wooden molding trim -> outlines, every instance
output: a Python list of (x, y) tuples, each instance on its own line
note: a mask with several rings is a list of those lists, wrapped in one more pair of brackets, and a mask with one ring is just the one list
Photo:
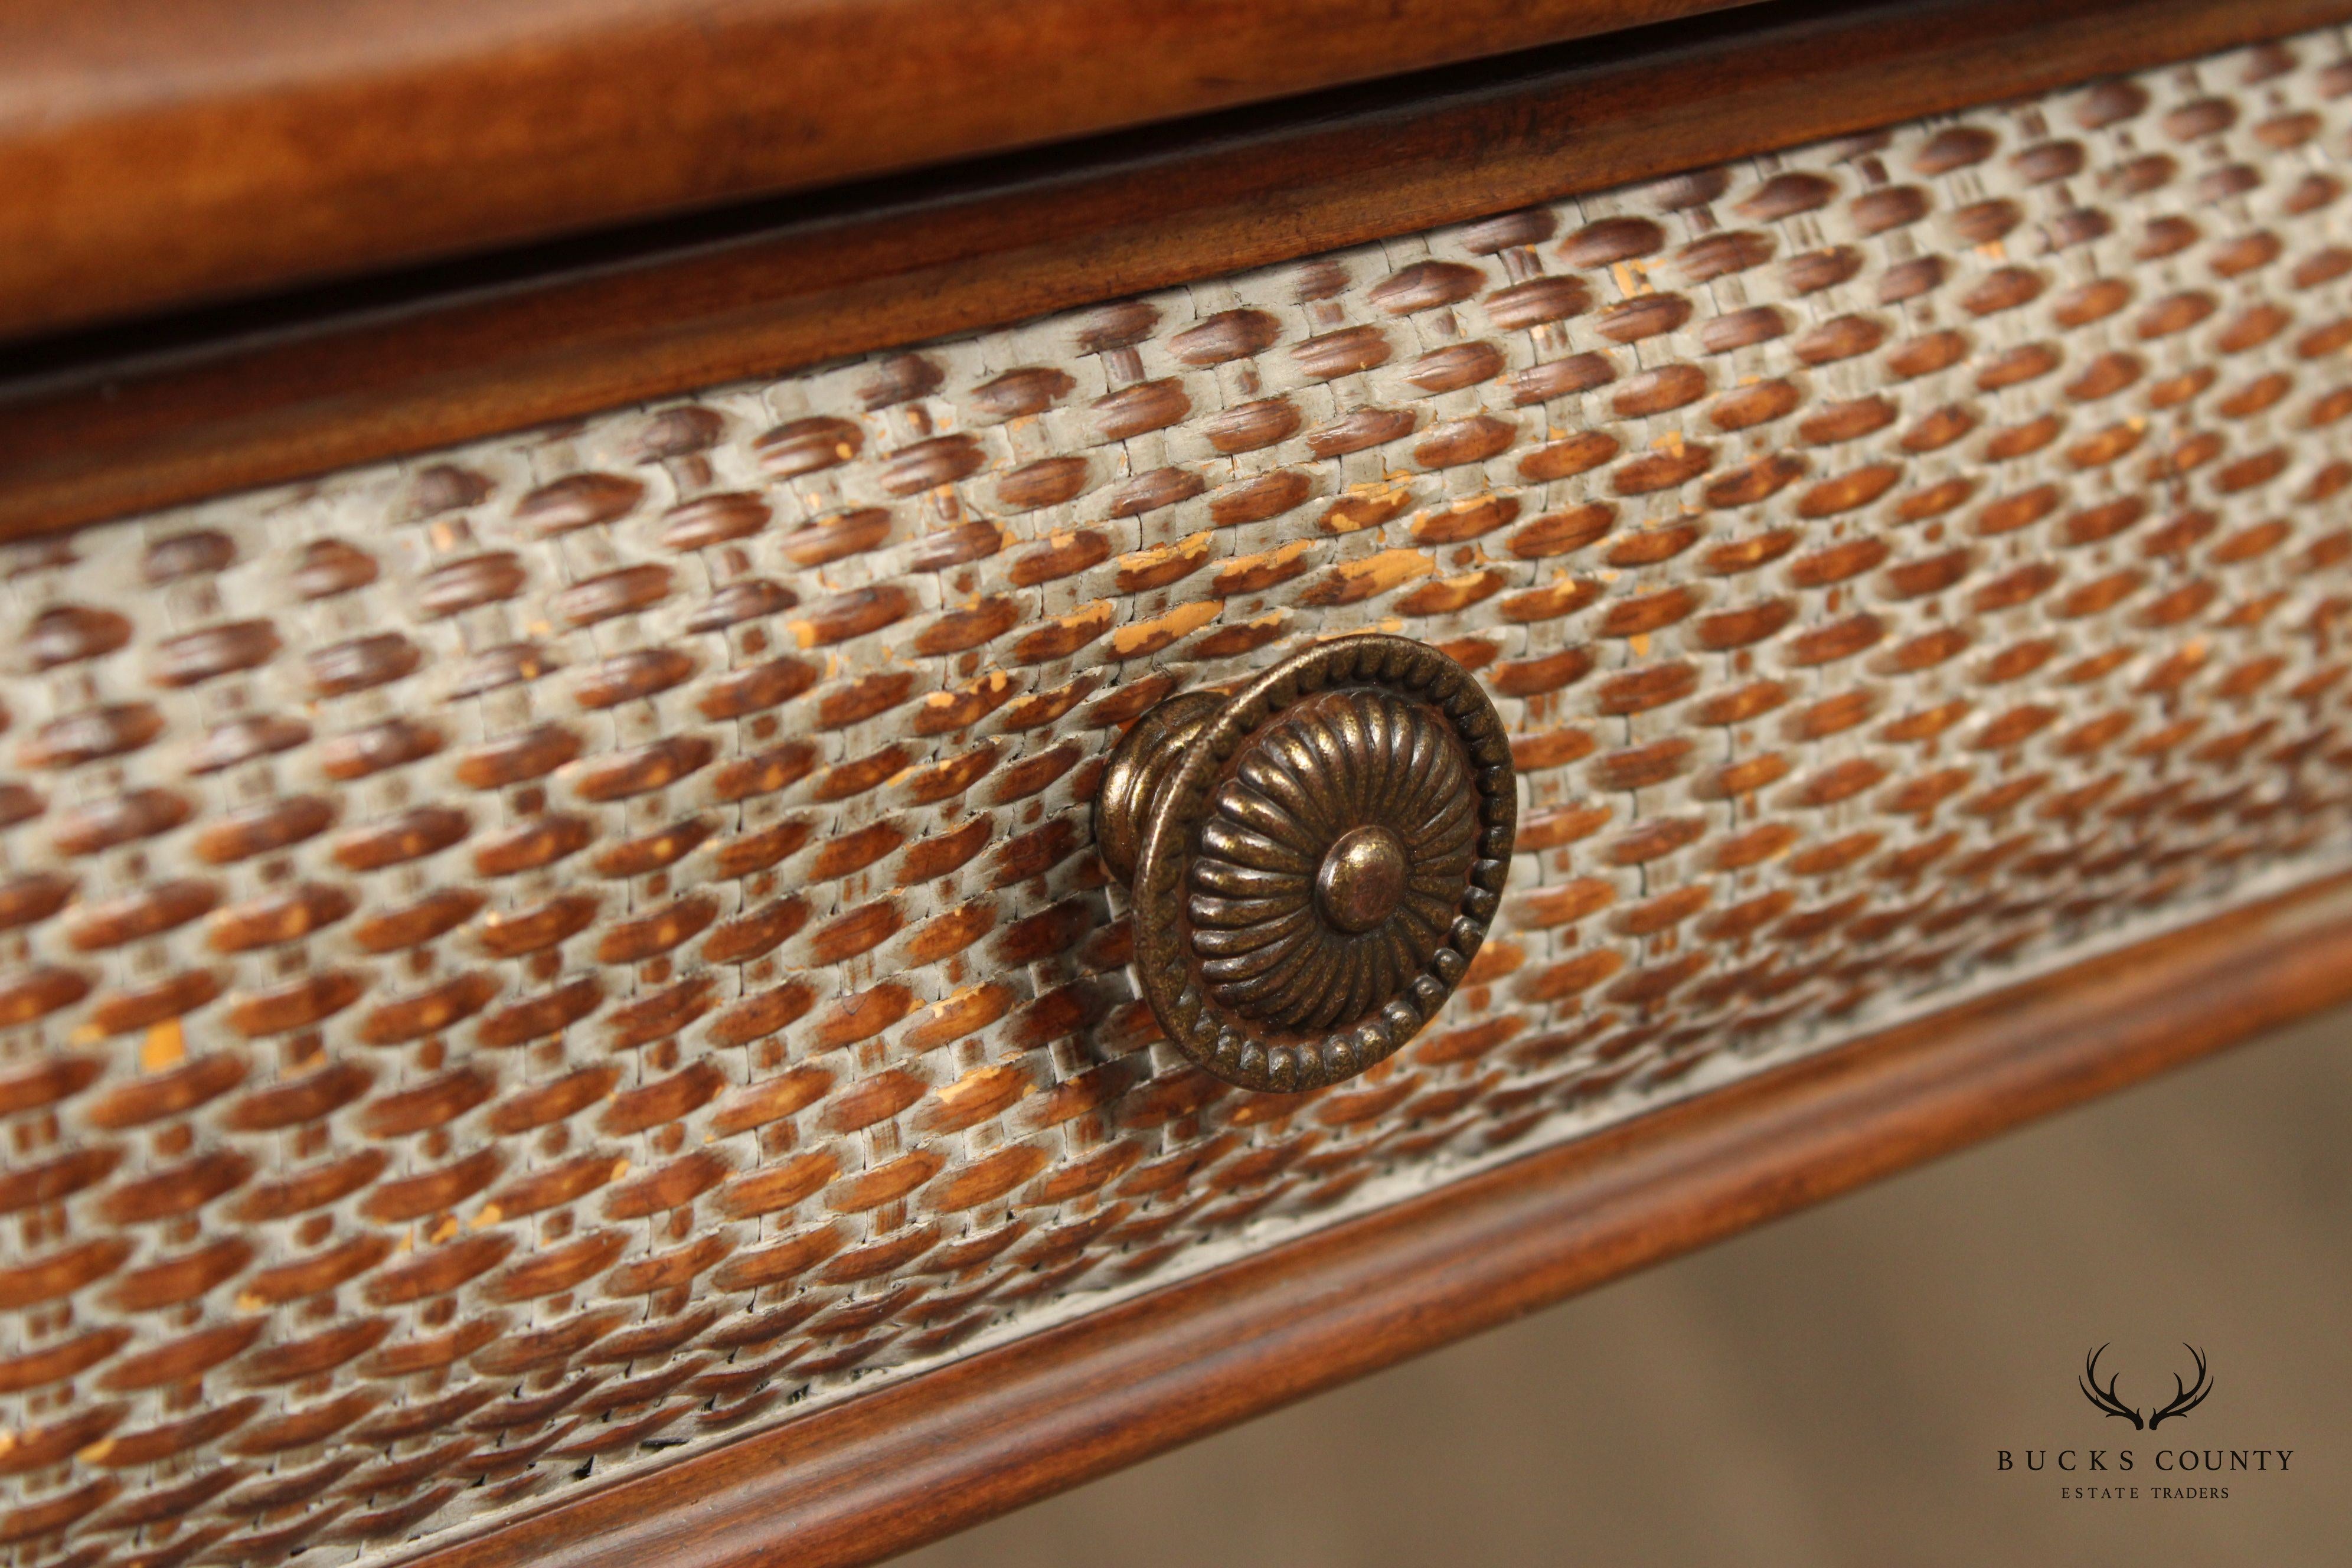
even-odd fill
[(2021, 984), (1613, 1128), (857, 1398), (714, 1452), (566, 1499), (488, 1534), (425, 1548), (403, 1560), (413, 1568), (491, 1568), (559, 1562), (571, 1568), (812, 1568), (878, 1560), (1347, 1380), (2205, 1055), (2352, 996), (2352, 876), (2340, 876)]
[(1047, 311), (2285, 34), (2352, 17), (2351, 0), (1883, 0), (1864, 5), (1775, 4), (1421, 79), (1408, 98), (1389, 84), (1108, 141), (1050, 159), (1028, 157), (838, 194), (785, 214), (765, 211), (184, 321), (29, 345), (0, 391), (0, 538), (50, 530), (435, 447), (645, 399)]
[(1072, 0), (81, 0), (0, 10), (0, 315), (3, 336), (548, 236), (1143, 123), (1654, 22), (1744, 0), (1167, 0), (1145, 5)]

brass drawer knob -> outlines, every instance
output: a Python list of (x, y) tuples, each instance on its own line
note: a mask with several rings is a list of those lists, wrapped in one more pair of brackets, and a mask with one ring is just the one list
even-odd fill
[(1095, 826), (1105, 863), (1132, 889), (1136, 974), (1161, 1028), (1194, 1062), (1224, 1080), (1253, 1089), (1298, 1092), (1349, 1078), (1398, 1049), (1437, 1014), (1485, 937), (1507, 875), (1517, 811), (1508, 737), (1478, 681), (1444, 652), (1404, 638), (1368, 634), (1328, 641), (1282, 662), (1229, 698), (1187, 692), (1145, 713), (1114, 752), (1097, 800)]

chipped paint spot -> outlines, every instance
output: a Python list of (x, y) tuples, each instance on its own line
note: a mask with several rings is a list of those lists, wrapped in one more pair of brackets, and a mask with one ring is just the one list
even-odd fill
[(184, 1033), (179, 1019), (174, 1017), (148, 1027), (141, 1047), (140, 1058), (142, 1069), (152, 1072), (165, 1069), (180, 1063), (185, 1056)]
[(1129, 626), (1113, 634), (1111, 640), (1113, 655), (1120, 658), (1132, 658), (1161, 648), (1214, 620), (1223, 610), (1223, 601), (1208, 601), (1186, 605), (1154, 619)]

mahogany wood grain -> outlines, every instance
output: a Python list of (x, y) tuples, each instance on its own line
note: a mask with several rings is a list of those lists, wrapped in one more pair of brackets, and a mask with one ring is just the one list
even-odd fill
[(572, 1568), (803, 1568), (872, 1562), (1609, 1280), (2088, 1100), (2352, 997), (2352, 877), (2340, 877), (2023, 983), (1549, 1151), (830, 1408), (708, 1455), (566, 1499), (486, 1536), (428, 1546), (404, 1561), (415, 1568), (488, 1568), (557, 1562)]
[(257, 310), (20, 350), (14, 383), (0, 382), (0, 537), (52, 529), (559, 419), (616, 405), (1029, 315), (2238, 44), (2352, 16), (2352, 0), (1907, 0), (1861, 5), (1777, 4), (1421, 79), (1408, 97), (1386, 86), (1106, 142), (1081, 155), (1011, 159), (956, 174), (845, 192), (813, 205), (650, 233), (580, 254), (533, 255)]
[(0, 335), (593, 226), (1160, 120), (1655, 21), (1738, 0), (52, 0), (0, 8)]

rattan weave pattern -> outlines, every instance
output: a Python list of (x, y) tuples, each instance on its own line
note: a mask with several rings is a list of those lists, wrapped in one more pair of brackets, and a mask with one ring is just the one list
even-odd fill
[[(22, 1564), (333, 1560), (507, 1510), (591, 1470), (782, 1419), (790, 1405), (1311, 1221), (1371, 1179), (1436, 1182), (1463, 1159), (1556, 1138), (1913, 1003), (2336, 853), (2352, 840), (2339, 635), (2352, 554), (2352, 209), (2343, 182), (2352, 73), (2333, 34), (1467, 226), (329, 480), (6, 547), (0, 816), (0, 1558)], [(1229, 1090), (1158, 1043), (1125, 973), (1129, 931), (1087, 836), (1087, 805), (1119, 728), (1174, 689), (1235, 681), (1307, 639), (1379, 626), (1439, 644), (1478, 671), (1516, 736), (1524, 824), (1506, 910), (1445, 1019), (1359, 1081), (1298, 1099)]]

